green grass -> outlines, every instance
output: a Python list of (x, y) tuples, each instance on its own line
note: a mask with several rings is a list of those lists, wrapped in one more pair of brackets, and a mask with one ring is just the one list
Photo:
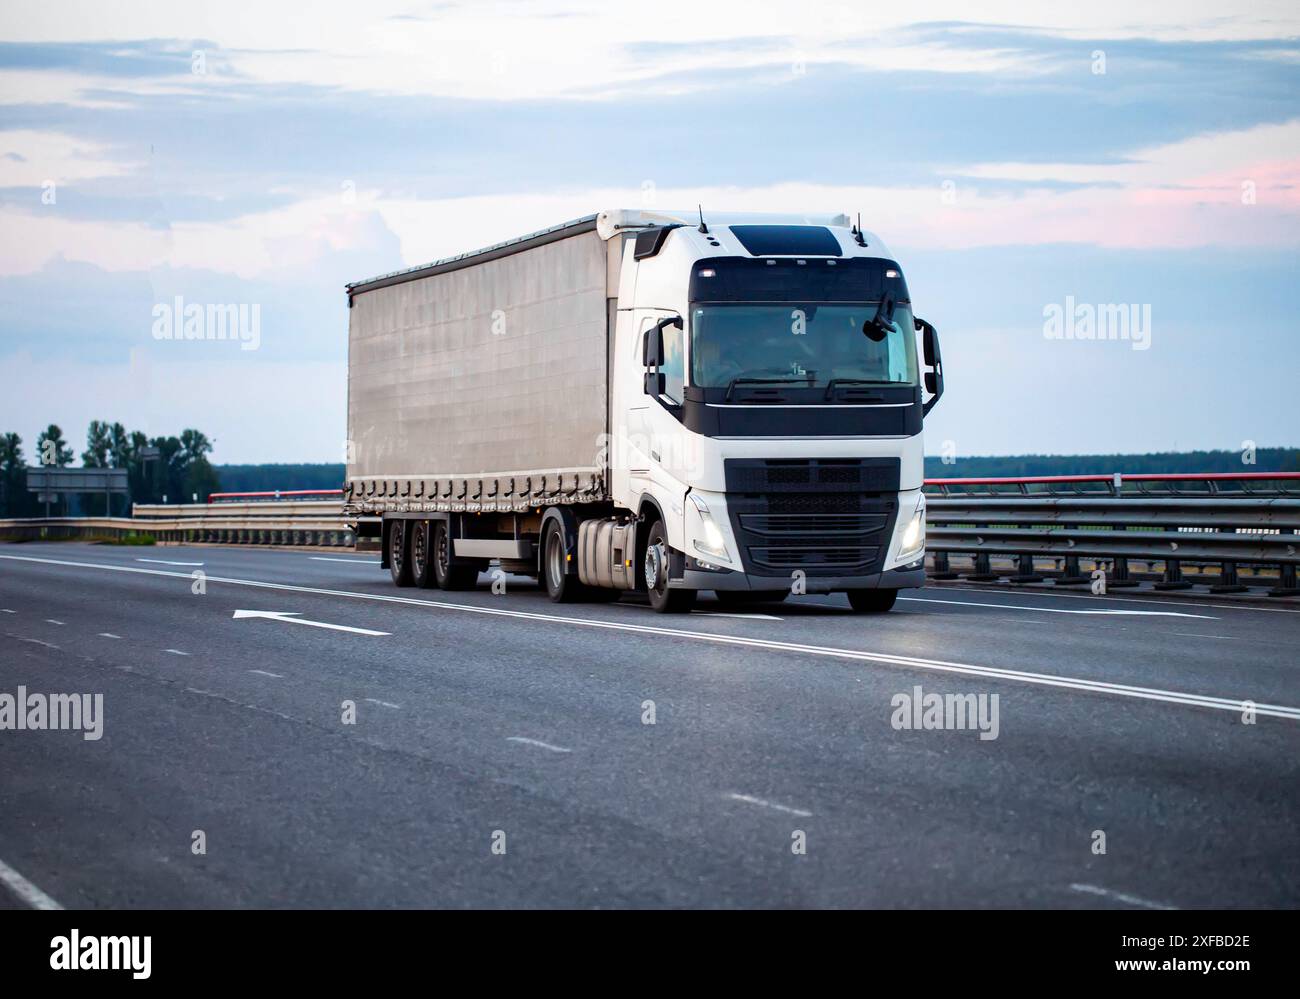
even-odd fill
[(120, 537), (103, 537), (90, 539), (91, 543), (125, 546), (152, 546), (156, 544), (156, 539), (151, 535), (132, 532)]

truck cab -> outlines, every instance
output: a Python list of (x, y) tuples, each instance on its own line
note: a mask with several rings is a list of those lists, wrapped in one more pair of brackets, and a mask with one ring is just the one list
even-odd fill
[(900, 588), (924, 584), (923, 417), (942, 392), (942, 367), (934, 328), (915, 317), (902, 269), (879, 238), (838, 217), (819, 223), (803, 218), (720, 216), (689, 223), (680, 216), (611, 211), (597, 219), (603, 237), (633, 231), (622, 247), (612, 354), (610, 483), (614, 504), (660, 526), (641, 553), (642, 582), (657, 610), (685, 609), (699, 590), (714, 590), (725, 602), (757, 601), (797, 593), (845, 591), (860, 610), (887, 610)]

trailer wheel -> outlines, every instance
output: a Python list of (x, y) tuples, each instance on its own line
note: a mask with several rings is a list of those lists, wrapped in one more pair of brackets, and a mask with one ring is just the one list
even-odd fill
[(862, 613), (884, 613), (892, 609), (898, 597), (898, 589), (856, 589), (847, 591), (849, 602), (855, 612)]
[(567, 554), (564, 536), (560, 523), (552, 519), (547, 524), (543, 539), (542, 579), (549, 597), (553, 602), (562, 603), (575, 602), (587, 596), (587, 589), (576, 576), (567, 572)]
[(406, 520), (394, 519), (389, 527), (388, 548), (391, 578), (397, 587), (410, 587), (413, 583), (413, 576), (408, 556), (409, 548), (408, 533), (405, 528)]
[(429, 521), (412, 521), (410, 552), (411, 572), (414, 584), (422, 588), (428, 588), (436, 584), (431, 568), (430, 552), (431, 548), (430, 525)]
[(433, 526), (431, 537), (432, 544), (430, 561), (435, 585), (445, 591), (473, 590), (477, 584), (478, 570), (475, 565), (456, 565), (451, 562), (452, 544), (447, 521), (437, 521)]
[(668, 589), (668, 573), (669, 545), (662, 521), (655, 521), (650, 528), (644, 559), (644, 578), (651, 607), (658, 613), (687, 613), (695, 603), (697, 590)]

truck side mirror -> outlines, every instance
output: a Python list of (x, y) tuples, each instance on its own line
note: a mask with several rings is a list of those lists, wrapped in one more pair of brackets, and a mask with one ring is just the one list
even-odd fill
[(672, 316), (660, 320), (647, 331), (643, 348), (643, 363), (646, 368), (657, 368), (663, 364), (665, 355), (664, 350), (663, 329), (670, 326), (680, 329), (684, 328), (681, 316)]
[(644, 376), (644, 390), (646, 394), (656, 398), (664, 394), (666, 390), (666, 376), (662, 372), (654, 371), (647, 371)]
[(923, 415), (927, 415), (943, 394), (944, 386), (941, 355), (937, 331), (933, 325), (922, 319), (916, 318), (915, 323), (916, 329), (922, 332), (922, 347), (924, 363), (929, 370), (924, 374), (924, 387), (931, 395), (931, 399), (923, 405)]
[(648, 330), (646, 334), (643, 349), (643, 363), (646, 368), (656, 368), (664, 363), (664, 345), (661, 325), (656, 325)]

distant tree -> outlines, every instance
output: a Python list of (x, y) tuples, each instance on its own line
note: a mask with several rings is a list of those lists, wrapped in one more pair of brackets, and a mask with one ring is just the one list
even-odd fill
[(213, 445), (203, 432), (193, 429), (186, 429), (181, 432), (180, 441), (183, 456), (186, 464), (199, 459), (205, 459), (207, 455), (211, 453)]
[[(211, 493), (220, 490), (220, 477), (206, 456), (212, 452), (213, 443), (203, 432), (187, 427), (180, 436), (154, 437), (146, 443), (159, 449), (160, 455), (150, 475), (150, 500), (159, 502), (165, 497), (169, 503), (190, 502), (195, 494), (204, 502)], [(137, 453), (142, 443), (136, 446)]]
[[(37, 438), (35, 460), (37, 464), (45, 466), (64, 467), (71, 465), (75, 454), (64, 438), (61, 428), (51, 423)], [(67, 495), (60, 495), (58, 501), (50, 507), (50, 513), (54, 515), (67, 515), (69, 507)]]
[(160, 437), (151, 438), (148, 443), (159, 450), (159, 458), (154, 464), (152, 471), (152, 495), (160, 501), (180, 502), (183, 495), (184, 462), (180, 457), (182, 449), (181, 443), (177, 437)]
[(51, 424), (38, 437), (36, 445), (36, 460), (38, 464), (65, 467), (71, 464), (74, 456), (73, 451), (64, 438), (61, 430), (57, 425)]
[(87, 446), (82, 455), (83, 466), (87, 468), (109, 468), (112, 446), (111, 429), (107, 423), (97, 420), (92, 420), (88, 426), (87, 435)]
[(197, 502), (206, 502), (210, 495), (221, 490), (220, 480), (216, 471), (205, 457), (201, 457), (190, 462), (186, 468), (185, 475), (185, 496), (187, 500), (197, 497)]
[(110, 455), (111, 467), (122, 468), (130, 468), (134, 457), (134, 439), (138, 436), (141, 441), (145, 440), (142, 434), (128, 434), (122, 423), (114, 423), (109, 430), (110, 442)]
[(26, 480), (25, 461), (22, 450), (22, 442), (19, 435), (11, 432), (0, 435), (0, 515), (7, 517), (20, 517), (30, 512), (31, 499), (26, 490)]

